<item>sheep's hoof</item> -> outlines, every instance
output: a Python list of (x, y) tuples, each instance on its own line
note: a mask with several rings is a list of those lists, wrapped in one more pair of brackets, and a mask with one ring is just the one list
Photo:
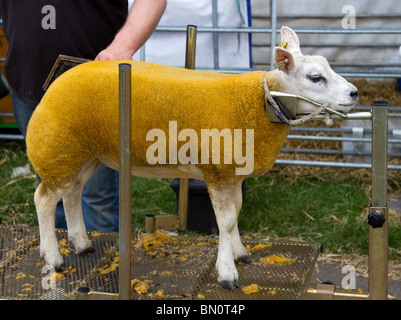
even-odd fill
[(64, 264), (62, 264), (56, 267), (54, 267), (55, 272), (58, 273), (63, 273), (61, 272), (65, 271), (65, 267)]
[(233, 291), (234, 289), (233, 281), (225, 280), (226, 281), (222, 281), (220, 282), (223, 287), (223, 288)]
[(240, 286), (238, 282), (238, 280), (231, 281), (227, 280), (225, 280), (220, 282), (223, 287), (224, 288), (229, 290), (234, 291), (234, 287), (239, 288)]
[(91, 253), (95, 253), (93, 252), (95, 251), (93, 247), (92, 246), (85, 249), (80, 252), (79, 251), (79, 255), (86, 255)]
[(247, 264), (251, 263), (251, 260), (248, 255), (245, 255), (240, 257), (235, 261), (238, 262), (239, 262)]

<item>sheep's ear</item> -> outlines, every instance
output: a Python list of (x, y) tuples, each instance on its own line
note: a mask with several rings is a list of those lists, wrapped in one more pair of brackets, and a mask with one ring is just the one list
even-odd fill
[(275, 47), (273, 52), (274, 58), (274, 66), (281, 71), (288, 73), (293, 69), (295, 62), (295, 60), (291, 52), (281, 47)]
[(286, 46), (285, 48), (290, 51), (294, 53), (301, 53), (299, 39), (296, 33), (290, 28), (289, 27), (283, 26), (281, 29), (281, 40), (283, 44), (284, 42)]

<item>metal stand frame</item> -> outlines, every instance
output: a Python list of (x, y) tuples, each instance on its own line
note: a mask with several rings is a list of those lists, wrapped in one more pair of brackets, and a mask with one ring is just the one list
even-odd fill
[(387, 164), (388, 132), (388, 103), (381, 101), (375, 101), (372, 106), (371, 118), (372, 122), (372, 188), (371, 201), (368, 218), (369, 228), (369, 292), (361, 294), (356, 290), (346, 290), (341, 288), (337, 288), (333, 285), (321, 284), (309, 289), (305, 295), (305, 299), (353, 300), (360, 299), (383, 300), (388, 299), (388, 222), (387, 185)]
[[(373, 102), (371, 115), (372, 125), (372, 195), (369, 218), (369, 293), (367, 294), (337, 288), (333, 285), (322, 284), (308, 290), (305, 295), (305, 299), (387, 299), (388, 295), (388, 237), (387, 176), (388, 102)], [(78, 299), (84, 300), (93, 299), (99, 300), (106, 299), (116, 299), (127, 300), (131, 299), (131, 253), (130, 249), (131, 235), (131, 103), (131, 64), (119, 64), (119, 116), (120, 122), (119, 127), (120, 158), (119, 162), (120, 172), (119, 178), (120, 196), (119, 248), (120, 252), (119, 271), (119, 294), (95, 292), (90, 292), (88, 288), (79, 288), (78, 293)], [(163, 216), (147, 215), (145, 221), (145, 232), (152, 232), (160, 228), (176, 227), (181, 231), (186, 231), (188, 200), (188, 179), (180, 179), (178, 215)], [(189, 25), (187, 29), (186, 69), (195, 69), (196, 36), (197, 27)], [(365, 113), (363, 119), (367, 118)]]

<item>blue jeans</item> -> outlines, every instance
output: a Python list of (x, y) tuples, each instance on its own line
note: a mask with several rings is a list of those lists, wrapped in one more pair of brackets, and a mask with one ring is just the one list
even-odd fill
[[(118, 171), (109, 168), (102, 164), (100, 166), (85, 185), (82, 194), (82, 206), (85, 225), (88, 231), (118, 231), (119, 223), (119, 184)], [(16, 122), (20, 131), (25, 138), (28, 123), (35, 108), (25, 103), (13, 93), (13, 111)], [(67, 228), (63, 205), (61, 199), (57, 206), (55, 220), (56, 228)]]

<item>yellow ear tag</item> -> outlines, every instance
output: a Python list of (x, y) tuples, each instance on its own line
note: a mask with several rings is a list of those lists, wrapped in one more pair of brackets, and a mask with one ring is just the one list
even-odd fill
[(286, 48), (287, 46), (287, 42), (284, 42), (284, 41), (280, 43), (279, 46), (279, 47)]

